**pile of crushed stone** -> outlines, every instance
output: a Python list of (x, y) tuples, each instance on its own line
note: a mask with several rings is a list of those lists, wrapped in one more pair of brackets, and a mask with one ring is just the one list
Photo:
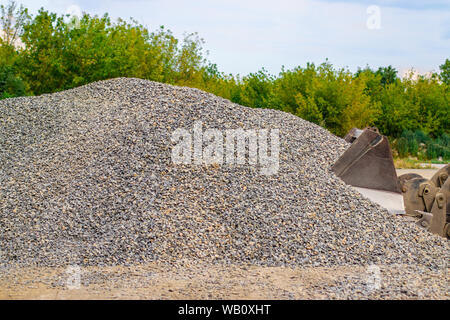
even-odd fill
[[(67, 91), (35, 97), (22, 97), (0, 101), (0, 262), (6, 264), (49, 266), (80, 265), (126, 265), (156, 261), (174, 264), (184, 260), (231, 264), (252, 264), (266, 266), (327, 266), (381, 264), (406, 264), (437, 269), (448, 256), (448, 242), (411, 224), (405, 223), (345, 184), (330, 171), (331, 166), (348, 146), (346, 142), (318, 126), (290, 114), (275, 110), (247, 108), (199, 90), (136, 79), (119, 78), (95, 83)], [(259, 163), (195, 163), (174, 163), (171, 153), (177, 144), (172, 135), (178, 128), (190, 133), (198, 122), (203, 130), (214, 129), (224, 133), (230, 129), (279, 131), (279, 168), (270, 174), (263, 174)]]

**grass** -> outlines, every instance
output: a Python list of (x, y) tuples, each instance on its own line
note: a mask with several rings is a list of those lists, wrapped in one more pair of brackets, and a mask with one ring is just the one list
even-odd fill
[(394, 158), (394, 164), (395, 168), (400, 169), (432, 169), (431, 163), (441, 163), (439, 162), (427, 161), (410, 158)]
[(448, 162), (449, 161), (439, 160), (436, 159), (434, 160), (429, 161), (433, 164), (447, 164)]

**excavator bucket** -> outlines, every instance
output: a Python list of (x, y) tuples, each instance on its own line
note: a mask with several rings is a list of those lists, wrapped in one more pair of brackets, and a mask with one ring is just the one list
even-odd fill
[(364, 131), (365, 130), (369, 130), (379, 133), (379, 131), (377, 127), (367, 127), (363, 129), (359, 129), (355, 127), (348, 132), (344, 138), (344, 140), (350, 143), (353, 143)]
[(431, 209), (434, 202), (435, 196), (439, 189), (429, 180), (424, 178), (423, 178), (414, 178), (404, 182), (402, 185), (402, 189), (404, 202), (405, 211), (406, 215), (413, 216), (420, 216), (420, 213), (416, 213), (419, 211), (431, 212)]
[(401, 193), (403, 197), (404, 213), (409, 216), (418, 218), (417, 224), (435, 234), (450, 239), (450, 163), (437, 171), (430, 180), (414, 173), (403, 174), (397, 178), (390, 147), (387, 138), (381, 135), (377, 128), (366, 128), (362, 130), (353, 127), (343, 139), (352, 144), (350, 146), (332, 167), (332, 171), (345, 182), (350, 185), (358, 187)]
[(436, 187), (442, 187), (448, 178), (450, 174), (450, 166), (448, 163), (447, 165), (443, 167), (435, 173), (431, 179), (429, 180), (434, 183)]
[(387, 191), (401, 193), (393, 161), (392, 153), (389, 144), (388, 139), (373, 128), (368, 128), (361, 130), (354, 128), (347, 134), (346, 139), (349, 142), (353, 141), (350, 146), (332, 167), (332, 171), (346, 183), (353, 186)]
[(345, 141), (351, 143), (352, 143), (360, 136), (363, 131), (363, 130), (356, 128), (352, 128), (346, 135), (344, 138)]
[[(450, 165), (446, 165), (446, 166), (437, 171), (430, 180), (421, 177), (414, 174), (406, 174), (399, 177), (399, 182), (403, 195), (405, 211), (406, 214), (412, 216), (420, 216), (419, 212), (431, 212), (436, 195), (444, 185), (448, 179), (450, 172)], [(450, 200), (449, 205), (450, 207)]]
[(417, 214), (421, 216), (421, 219), (417, 223), (418, 225), (423, 227), (427, 229), (431, 232), (438, 235), (446, 238), (450, 238), (450, 179), (446, 179), (443, 183), (441, 187), (438, 191), (435, 196), (434, 202), (430, 211), (417, 211)]
[(420, 175), (415, 173), (407, 173), (399, 176), (398, 177), (399, 186), (402, 191), (403, 192), (404, 192), (403, 190), (406, 183), (408, 181), (415, 178), (424, 178)]

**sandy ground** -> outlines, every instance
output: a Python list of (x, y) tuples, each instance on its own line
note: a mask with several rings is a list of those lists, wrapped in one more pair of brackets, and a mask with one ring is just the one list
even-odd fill
[[(156, 264), (150, 264), (145, 266), (125, 267), (86, 268), (81, 273), (79, 287), (67, 284), (72, 273), (62, 268), (51, 269), (47, 268), (17, 270), (0, 281), (0, 299), (225, 299), (259, 299), (294, 298), (325, 298), (316, 290), (310, 290), (317, 285), (330, 285), (338, 274), (344, 274), (349, 271), (344, 268), (335, 273), (312, 269), (303, 271), (281, 268), (271, 268), (251, 267), (247, 268), (231, 267), (219, 267), (209, 266), (199, 273), (199, 268), (186, 269), (168, 272), (165, 268)], [(104, 275), (104, 279), (97, 278), (98, 274)], [(92, 280), (93, 274), (96, 279)]]
[(132, 267), (90, 267), (81, 269), (77, 279), (72, 271), (64, 268), (33, 268), (9, 270), (0, 276), (0, 299), (350, 299), (449, 299), (447, 269), (439, 271), (427, 271), (419, 274), (404, 272), (409, 269), (405, 266), (379, 266), (379, 279), (378, 286), (374, 285), (372, 269), (367, 267), (347, 266), (328, 268), (299, 268), (240, 266), (210, 266), (186, 265), (175, 268), (155, 263)]
[(440, 169), (396, 169), (397, 175), (398, 176), (399, 176), (406, 173), (416, 173), (427, 179), (429, 179)]

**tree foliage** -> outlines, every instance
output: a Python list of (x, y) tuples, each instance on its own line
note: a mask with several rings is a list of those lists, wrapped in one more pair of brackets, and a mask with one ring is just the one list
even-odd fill
[(445, 63), (439, 66), (441, 71), (440, 74), (440, 78), (442, 82), (448, 85), (450, 85), (450, 60), (448, 59), (446, 59)]
[(136, 21), (112, 20), (108, 15), (94, 16), (84, 13), (76, 25), (67, 22), (67, 16), (59, 15), (40, 9), (35, 16), (30, 16), (26, 9), (11, 2), (6, 6), (1, 6), (0, 26), (4, 30), (0, 42), (0, 98), (47, 93), (64, 90), (96, 81), (118, 77), (135, 77), (173, 84), (199, 88), (243, 105), (256, 108), (272, 108), (291, 113), (322, 126), (341, 137), (353, 127), (377, 126), (382, 133), (393, 138), (402, 138), (398, 144), (405, 153), (414, 153), (417, 147), (404, 136), (404, 132), (421, 132), (430, 139), (435, 139), (449, 134), (450, 86), (450, 59), (446, 60), (440, 67), (440, 73), (429, 77), (399, 78), (395, 69), (391, 65), (373, 70), (368, 66), (353, 73), (346, 69), (335, 69), (328, 60), (317, 66), (311, 63), (288, 70), (283, 67), (280, 73), (276, 76), (263, 69), (243, 77), (220, 72), (216, 64), (209, 62), (203, 47), (205, 42), (195, 33), (187, 34), (180, 40), (164, 27), (151, 31)]

